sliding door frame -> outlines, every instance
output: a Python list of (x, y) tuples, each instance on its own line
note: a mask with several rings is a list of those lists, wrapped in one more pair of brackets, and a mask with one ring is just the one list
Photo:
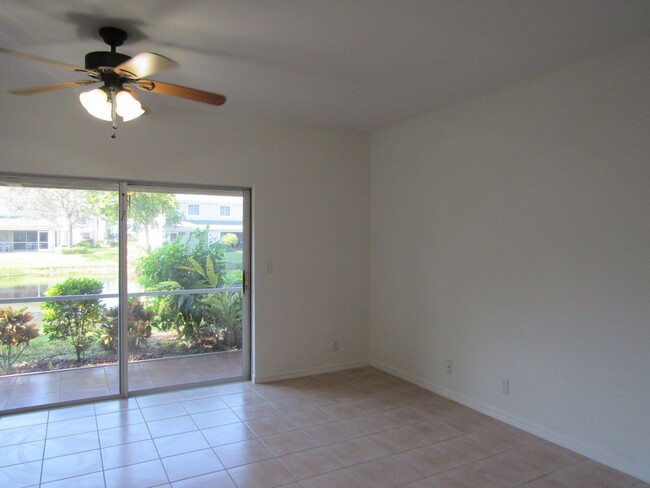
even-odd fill
[[(88, 185), (100, 187), (118, 187), (119, 194), (118, 217), (119, 239), (118, 251), (119, 267), (118, 287), (119, 309), (118, 357), (119, 377), (119, 392), (111, 395), (33, 406), (0, 412), (1, 415), (12, 413), (101, 401), (160, 391), (170, 391), (186, 387), (194, 387), (245, 380), (250, 380), (252, 376), (252, 322), (253, 318), (252, 307), (253, 280), (252, 269), (252, 188), (185, 184), (178, 184), (94, 178), (0, 173), (0, 181), (9, 185), (76, 189)], [(243, 198), (243, 230), (244, 244), (243, 248), (242, 319), (242, 376), (238, 377), (163, 387), (129, 393), (128, 382), (129, 351), (128, 346), (129, 327), (128, 320), (128, 263), (127, 259), (128, 235), (128, 195), (130, 186), (136, 187), (140, 190), (144, 187), (155, 189), (164, 189), (170, 192), (203, 192), (215, 194), (222, 192), (240, 192)]]
[(128, 386), (128, 368), (129, 350), (128, 339), (129, 335), (128, 290), (128, 257), (127, 253), (128, 245), (128, 184), (123, 181), (119, 183), (119, 208), (118, 223), (119, 229), (118, 233), (119, 237), (119, 302), (118, 355), (119, 383), (120, 387), (119, 394), (121, 398), (128, 398), (129, 389)]
[(242, 370), (242, 379), (247, 380), (251, 380), (252, 376), (252, 345), (253, 341), (252, 330), (252, 298), (253, 292), (252, 265), (251, 267), (253, 246), (252, 237), (252, 192), (250, 188), (242, 189), (244, 202), (243, 211), (243, 230), (244, 242), (243, 271), (243, 282), (242, 287), (243, 291), (242, 330), (242, 353), (243, 357)]

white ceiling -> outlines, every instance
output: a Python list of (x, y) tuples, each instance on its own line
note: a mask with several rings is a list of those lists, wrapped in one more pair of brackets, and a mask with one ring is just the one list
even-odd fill
[[(95, 32), (105, 24), (126, 29), (131, 37), (119, 51), (132, 55), (142, 51), (159, 52), (179, 62), (181, 68), (156, 74), (156, 79), (225, 94), (229, 101), (219, 108), (149, 94), (146, 103), (154, 110), (157, 103), (180, 103), (197, 108), (258, 116), (284, 121), (369, 130), (405, 119), (561, 66), (622, 47), (650, 35), (650, 0), (196, 0), (174, 1), (152, 0), (1, 0), (0, 5), (0, 46), (81, 66), (85, 52), (108, 49)], [(0, 89), (38, 85), (78, 78), (71, 72), (0, 55)], [(71, 91), (34, 95), (38, 97), (59, 96), (64, 104)]]

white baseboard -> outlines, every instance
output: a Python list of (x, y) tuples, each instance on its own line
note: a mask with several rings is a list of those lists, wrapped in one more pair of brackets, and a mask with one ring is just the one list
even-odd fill
[(640, 479), (646, 482), (650, 482), (650, 472), (647, 466), (639, 466), (631, 464), (625, 460), (609, 454), (596, 447), (547, 428), (516, 415), (512, 414), (492, 405), (476, 400), (466, 395), (440, 386), (390, 366), (380, 361), (370, 360), (369, 365), (405, 380), (499, 420), (548, 441), (580, 454), (593, 460)]
[(331, 364), (314, 367), (288, 371), (269, 375), (254, 375), (252, 378), (253, 383), (264, 383), (313, 375), (334, 372), (349, 369), (368, 366), (370, 364), (365, 360), (358, 360), (342, 363)]

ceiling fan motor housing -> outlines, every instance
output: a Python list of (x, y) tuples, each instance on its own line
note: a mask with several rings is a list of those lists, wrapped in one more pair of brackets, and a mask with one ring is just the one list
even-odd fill
[(94, 70), (103, 67), (108, 67), (113, 68), (131, 59), (130, 56), (120, 53), (104, 51), (97, 51), (86, 54), (85, 59), (85, 68), (88, 70)]
[(122, 45), (127, 38), (127, 34), (124, 30), (114, 27), (103, 27), (99, 29), (99, 33), (105, 43), (111, 47), (111, 51), (97, 51), (86, 54), (85, 59), (85, 68), (89, 70), (96, 70), (103, 67), (113, 68), (131, 59), (130, 56), (116, 52), (116, 47)]

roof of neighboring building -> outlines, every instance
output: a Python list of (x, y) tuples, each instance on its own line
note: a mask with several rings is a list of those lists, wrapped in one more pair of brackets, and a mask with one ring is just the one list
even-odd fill
[(28, 218), (11, 215), (10, 216), (4, 215), (0, 215), (0, 230), (36, 231), (37, 230), (54, 230), (59, 227), (57, 224), (43, 218)]

